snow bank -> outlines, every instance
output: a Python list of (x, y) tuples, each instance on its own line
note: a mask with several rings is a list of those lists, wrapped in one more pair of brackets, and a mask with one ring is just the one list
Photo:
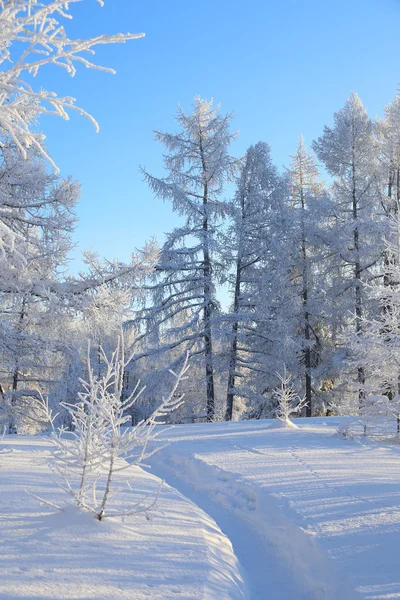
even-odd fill
[[(25, 493), (25, 489), (59, 505), (64, 504), (66, 496), (56, 487), (43, 460), (48, 452), (48, 442), (37, 438), (15, 436), (5, 438), (0, 448), (0, 551), (2, 558), (0, 565), (0, 599), (39, 600), (93, 599), (98, 600), (167, 600), (181, 598), (187, 600), (244, 600), (243, 584), (231, 543), (209, 516), (168, 485), (163, 486), (158, 507), (151, 522), (140, 515), (122, 522), (115, 520), (98, 522), (91, 515), (79, 512), (70, 505), (62, 514), (43, 507)], [(143, 495), (156, 488), (160, 480), (133, 466), (134, 475), (131, 479), (134, 494)], [(132, 491), (121, 491), (121, 502), (127, 494), (131, 502)], [(124, 470), (124, 479), (133, 473)], [(127, 487), (121, 478), (121, 485)]]
[(298, 429), (271, 429), (269, 421), (183, 425), (160, 434), (160, 442), (171, 442), (167, 449), (152, 458), (152, 470), (197, 502), (218, 524), (229, 537), (243, 569), (249, 598), (264, 600), (338, 600), (400, 598), (400, 555), (397, 550), (400, 531), (400, 449), (345, 440), (334, 433), (345, 418), (336, 418), (295, 419)]

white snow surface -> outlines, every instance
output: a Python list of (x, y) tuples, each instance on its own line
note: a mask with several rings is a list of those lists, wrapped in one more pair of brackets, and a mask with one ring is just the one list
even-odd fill
[[(59, 505), (65, 504), (66, 497), (53, 480), (45, 460), (50, 448), (49, 442), (39, 437), (7, 436), (0, 443), (0, 600), (72, 600), (171, 600), (244, 600), (243, 584), (231, 543), (211, 518), (198, 507), (166, 484), (162, 487), (158, 506), (151, 521), (147, 521), (143, 514), (121, 520), (96, 521), (91, 514), (79, 512), (69, 505), (64, 512), (58, 512), (47, 506), (40, 505), (26, 490)], [(127, 489), (118, 496), (120, 503), (130, 502), (158, 487), (159, 479), (135, 466), (123, 472), (123, 479), (129, 479), (134, 492)]]
[(299, 429), (268, 427), (276, 423), (271, 421), (182, 425), (161, 431), (160, 442), (170, 442), (169, 446), (151, 458), (151, 470), (193, 500), (214, 519), (231, 541), (245, 578), (246, 598), (272, 600), (353, 600), (363, 598), (371, 600), (400, 598), (400, 448), (344, 439), (336, 433), (341, 418), (294, 420)]
[[(58, 504), (64, 503), (64, 495), (52, 480), (44, 460), (49, 451), (49, 443), (41, 438), (14, 436), (6, 437), (0, 445), (0, 600), (114, 599), (257, 600), (372, 600), (400, 598), (400, 555), (398, 548), (400, 529), (400, 447), (344, 439), (336, 433), (341, 418), (296, 420), (298, 429), (275, 427), (276, 421), (259, 421), (189, 425), (161, 428), (157, 444), (170, 444), (150, 458), (152, 475), (134, 466), (129, 478), (137, 494), (147, 493), (156, 487), (160, 476), (168, 482), (162, 489), (160, 500), (152, 521), (139, 516), (122, 521), (112, 520), (99, 523), (87, 514), (78, 513), (72, 508), (57, 514), (25, 493), (26, 489)], [(122, 492), (120, 502), (132, 501), (132, 491)]]

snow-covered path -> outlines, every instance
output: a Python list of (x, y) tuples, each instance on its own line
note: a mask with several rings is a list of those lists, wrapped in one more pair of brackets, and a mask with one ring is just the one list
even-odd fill
[(249, 599), (296, 600), (306, 599), (345, 600), (364, 598), (371, 600), (400, 598), (400, 555), (398, 548), (400, 529), (400, 450), (395, 447), (381, 447), (343, 440), (334, 435), (337, 424), (336, 419), (316, 420), (311, 425), (297, 430), (269, 429), (270, 421), (180, 426), (161, 433), (162, 441), (171, 441), (171, 445), (153, 457), (151, 463), (153, 471), (194, 501), (213, 517), (232, 542), (236, 554), (245, 572)]
[[(65, 505), (66, 495), (56, 487), (44, 459), (49, 451), (50, 444), (39, 437), (7, 436), (0, 444), (0, 600), (244, 600), (243, 585), (231, 544), (210, 517), (169, 486), (163, 486), (158, 508), (152, 521), (147, 521), (143, 515), (98, 523), (91, 514), (79, 512), (68, 506), (63, 513), (40, 505), (26, 490), (61, 506)], [(157, 488), (160, 481), (135, 466), (120, 475), (121, 486), (128, 477), (132, 483), (133, 492), (125, 488), (115, 500), (126, 506)]]

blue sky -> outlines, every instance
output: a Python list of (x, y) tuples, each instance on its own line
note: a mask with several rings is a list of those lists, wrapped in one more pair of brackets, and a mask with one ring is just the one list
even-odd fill
[(153, 198), (143, 181), (137, 166), (143, 165), (153, 174), (162, 174), (162, 150), (153, 140), (153, 129), (175, 131), (174, 117), (178, 103), (188, 110), (194, 96), (212, 97), (221, 104), (223, 112), (235, 111), (233, 126), (240, 134), (232, 149), (234, 155), (242, 156), (249, 144), (262, 140), (269, 142), (277, 166), (282, 168), (294, 151), (299, 133), (303, 133), (308, 144), (321, 133), (323, 126), (332, 122), (333, 113), (341, 107), (352, 90), (359, 93), (371, 116), (380, 115), (385, 104), (394, 97), (400, 78), (398, 31), (400, 27), (400, 0), (241, 0), (204, 0), (200, 3), (186, 0), (107, 0), (103, 9), (93, 0), (85, 0), (73, 8), (74, 21), (67, 24), (71, 35), (84, 38), (101, 33), (146, 32), (146, 38), (125, 44), (99, 48), (96, 60), (118, 70), (115, 76), (82, 68), (73, 80), (62, 71), (49, 67), (37, 78), (37, 85), (76, 97), (79, 105), (93, 114), (100, 123), (100, 133), (96, 134), (88, 121), (73, 114), (69, 123), (53, 117), (42, 120), (49, 150), (64, 176), (70, 174), (82, 183), (82, 196), (78, 208), (79, 224), (75, 233), (76, 247), (72, 269), (80, 267), (79, 254), (82, 249), (91, 247), (105, 257), (127, 259), (131, 251), (153, 236), (162, 241), (164, 233), (174, 226), (177, 220), (169, 205)]

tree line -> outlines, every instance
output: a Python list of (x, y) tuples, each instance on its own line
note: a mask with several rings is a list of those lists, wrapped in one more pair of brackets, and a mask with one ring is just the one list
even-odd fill
[[(132, 322), (140, 347), (131, 364), (131, 373), (149, 379), (148, 402), (158, 392), (167, 371), (182, 362), (184, 353), (189, 352), (193, 380), (182, 419), (262, 418), (275, 415), (274, 392), (284, 368), (290, 372), (297, 390), (306, 399), (305, 415), (372, 411), (370, 398), (378, 394), (395, 403), (400, 390), (398, 317), (400, 160), (400, 94), (385, 107), (383, 119), (371, 121), (359, 97), (354, 92), (334, 116), (332, 125), (324, 128), (322, 135), (307, 148), (301, 136), (288, 166), (281, 173), (273, 163), (269, 146), (263, 140), (249, 147), (244, 157), (238, 160), (230, 155), (230, 146), (236, 135), (231, 129), (232, 115), (225, 115), (211, 102), (196, 98), (190, 115), (180, 109), (176, 119), (180, 130), (174, 134), (156, 132), (156, 139), (164, 148), (164, 177), (143, 173), (156, 198), (169, 201), (181, 222), (167, 235), (157, 265), (148, 282), (143, 303)], [(221, 305), (221, 288), (229, 292), (229, 307)], [(227, 198), (226, 188), (233, 183), (236, 191)]]
[(189, 115), (179, 108), (176, 133), (155, 132), (164, 152), (164, 172), (160, 177), (141, 170), (155, 197), (170, 202), (178, 222), (160, 247), (150, 242), (127, 263), (105, 261), (92, 251), (85, 254), (86, 270), (76, 276), (67, 274), (80, 187), (73, 179), (61, 177), (46, 149), (44, 135), (38, 130), (37, 121), (44, 113), (66, 118), (72, 109), (90, 118), (70, 97), (59, 98), (55, 91), (35, 90), (30, 83), (44, 65), (59, 66), (73, 76), (77, 65), (103, 69), (86, 58), (97, 44), (124, 42), (142, 34), (101, 36), (86, 40), (70, 40), (63, 22), (70, 8), (57, 0), (12, 0), (0, 3), (0, 98), (0, 418), (10, 433), (42, 427), (34, 399), (44, 395), (65, 426), (70, 418), (62, 403), (75, 404), (89, 362), (100, 381), (106, 368), (105, 356), (123, 335), (130, 359), (123, 378), (123, 396), (128, 397), (139, 381), (147, 387), (131, 410), (133, 420), (146, 418), (156, 410), (188, 356), (191, 376), (183, 384), (185, 401), (172, 418), (183, 421), (270, 417), (276, 414), (276, 387), (289, 376), (299, 398), (305, 398), (304, 415), (400, 412), (399, 323), (400, 94), (385, 107), (383, 118), (371, 121), (359, 97), (353, 93), (309, 149), (301, 136), (287, 167), (281, 170), (274, 166), (268, 144), (262, 140), (249, 147), (244, 157), (232, 157), (232, 115), (224, 115), (214, 103), (197, 98)]

